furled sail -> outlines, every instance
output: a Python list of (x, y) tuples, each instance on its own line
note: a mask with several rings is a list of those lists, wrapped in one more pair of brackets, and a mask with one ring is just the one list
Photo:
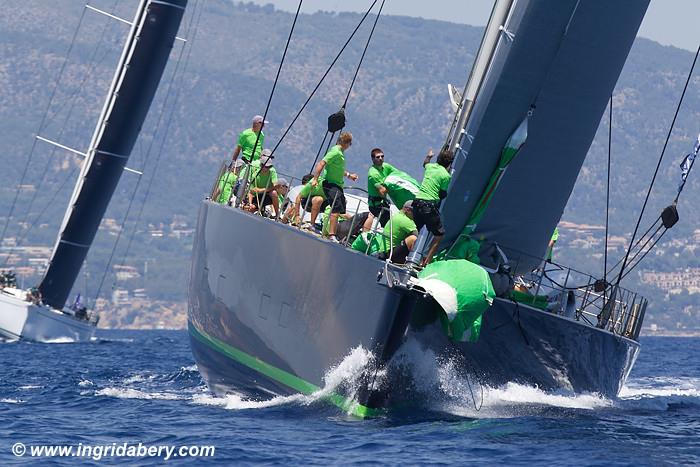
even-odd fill
[(443, 207), (446, 233), (442, 243), (447, 248), (459, 237), (482, 198), (507, 142), (532, 109), (528, 122), (527, 140), (502, 176), (471, 236), (482, 242), (481, 255), (482, 264), (493, 265), (495, 244), (505, 251), (517, 273), (532, 270), (541, 261), (552, 233), (562, 214), (609, 98), (631, 47), (648, 4), (647, 0), (606, 1), (602, 0), (560, 0), (556, 2), (519, 0), (514, 3), (468, 119), (456, 158), (452, 183)]
[(142, 0), (136, 15), (108, 94), (107, 98), (89, 147), (88, 153), (70, 202), (49, 266), (39, 287), (44, 303), (58, 309), (62, 309), (78, 274), (137, 138), (163, 73), (188, 0)]

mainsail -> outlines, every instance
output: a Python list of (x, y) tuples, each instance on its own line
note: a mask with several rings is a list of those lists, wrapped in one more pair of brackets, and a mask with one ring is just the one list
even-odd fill
[(72, 195), (49, 266), (39, 286), (43, 302), (57, 309), (62, 309), (78, 274), (137, 138), (163, 73), (188, 0), (142, 0), (140, 4), (104, 105), (76, 186)]
[(647, 0), (610, 1), (598, 0), (560, 0), (553, 2), (518, 0), (512, 7), (485, 77), (482, 82), (457, 152), (452, 183), (443, 207), (446, 234), (442, 244), (447, 247), (456, 240), (472, 216), (498, 163), (506, 143), (530, 112), (527, 140), (502, 177), (472, 236), (482, 242), (481, 264), (493, 265), (493, 247), (497, 245), (506, 252), (516, 272), (525, 272), (537, 266), (544, 254), (551, 234), (560, 219), (610, 96), (631, 47), (648, 4)]

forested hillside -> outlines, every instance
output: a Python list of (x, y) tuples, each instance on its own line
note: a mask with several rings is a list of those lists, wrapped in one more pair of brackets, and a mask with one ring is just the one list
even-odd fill
[[(220, 0), (191, 3), (180, 33), (192, 49), (181, 54), (182, 41), (175, 44), (170, 65), (128, 166), (145, 171), (142, 178), (127, 172), (107, 214), (115, 223), (102, 229), (89, 258), (88, 295), (95, 294), (115, 241), (120, 237), (113, 264), (121, 264), (134, 224), (137, 232), (125, 261), (140, 272), (139, 284), (126, 282), (118, 287), (143, 286), (151, 299), (185, 301), (191, 237), (187, 231), (195, 226), (199, 200), (208, 192), (221, 161), (230, 155), (237, 133), (248, 126), (253, 115), (263, 112), (294, 15), (271, 8)], [(81, 162), (80, 158), (32, 139), (35, 133), (83, 151), (87, 145), (128, 26), (85, 9), (80, 1), (5, 0), (0, 11), (0, 151), (3, 169), (0, 173), (0, 218), (4, 227), (19, 182), (29, 186), (21, 192), (5, 236), (21, 240), (26, 245), (52, 245)], [(371, 147), (382, 146), (390, 162), (420, 178), (420, 163), (426, 150), (442, 146), (452, 114), (447, 97), (447, 82), (463, 87), (481, 37), (482, 28), (397, 16), (382, 16), (347, 105), (348, 129), (356, 136), (348, 157), (349, 169), (366, 175)], [(613, 95), (611, 230), (615, 236), (629, 235), (636, 220), (693, 58), (691, 53), (638, 38)], [(362, 15), (319, 12), (299, 19), (268, 115), (266, 146), (274, 146)], [(298, 176), (308, 172), (323, 137), (327, 117), (341, 106), (372, 22), (370, 16), (275, 154), (278, 170)], [(563, 218), (571, 223), (604, 224), (608, 124), (605, 116)], [(651, 201), (650, 218), (673, 199), (680, 159), (691, 149), (700, 126), (700, 79), (693, 77), (669, 145)], [(681, 221), (664, 241), (687, 241), (675, 250), (672, 244), (661, 245), (666, 254), (652, 255), (646, 267), (660, 271), (700, 265), (694, 251), (693, 230), (700, 228), (700, 207), (692, 201), (698, 196), (698, 178), (693, 176), (679, 207)], [(603, 256), (582, 248), (561, 249), (559, 259), (599, 274)], [(89, 4), (130, 20), (137, 1), (92, 0)], [(118, 285), (111, 273), (104, 280), (102, 295)], [(132, 197), (134, 201), (124, 228), (119, 230)], [(622, 248), (610, 252), (618, 260)], [(143, 214), (135, 223), (144, 199)]]

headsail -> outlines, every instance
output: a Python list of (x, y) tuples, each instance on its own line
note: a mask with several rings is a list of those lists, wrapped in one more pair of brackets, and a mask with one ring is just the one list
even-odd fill
[(537, 266), (546, 249), (548, 241), (563, 212), (610, 95), (631, 47), (648, 4), (647, 0), (610, 2), (599, 0), (565, 0), (550, 2), (519, 0), (514, 4), (500, 40), (466, 126), (455, 163), (453, 181), (443, 206), (446, 234), (442, 244), (448, 246), (455, 241), (476, 209), (508, 139), (523, 120), (531, 106), (537, 107), (529, 120), (527, 141), (502, 178), (474, 233), (475, 238), (482, 241), (482, 262), (489, 265), (492, 247), (496, 244), (506, 251), (518, 273)]
[(78, 274), (129, 157), (158, 86), (164, 70), (188, 0), (142, 0), (140, 4), (109, 91), (76, 186), (71, 199), (49, 266), (39, 287), (44, 303), (58, 309), (62, 309)]

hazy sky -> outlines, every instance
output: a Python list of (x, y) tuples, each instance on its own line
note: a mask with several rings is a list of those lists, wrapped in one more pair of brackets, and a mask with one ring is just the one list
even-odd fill
[[(697, 18), (700, 13), (700, 0), (652, 0), (639, 34), (665, 45), (672, 45), (688, 50), (695, 51), (700, 43), (700, 30), (697, 26)], [(387, 0), (384, 10), (386, 13), (437, 19), (474, 25), (485, 25), (494, 0)], [(302, 11), (313, 12), (320, 9), (328, 11), (363, 11), (371, 4), (371, 0), (304, 0)], [(279, 9), (296, 11), (298, 0), (254, 0), (255, 3), (264, 4), (272, 3)]]

